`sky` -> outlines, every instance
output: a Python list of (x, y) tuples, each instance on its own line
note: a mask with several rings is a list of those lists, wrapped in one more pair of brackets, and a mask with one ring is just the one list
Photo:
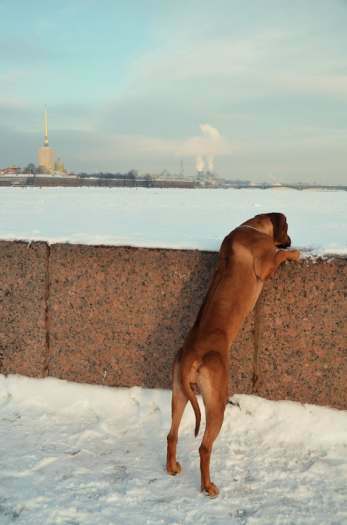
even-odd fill
[(48, 111), (50, 144), (70, 171), (125, 171), (136, 169), (141, 173), (180, 172), (182, 166), (186, 175), (194, 175), (197, 163), (211, 168), (221, 177), (257, 181), (347, 184), (347, 0), (217, 0), (213, 3), (205, 0), (59, 0), (0, 0), (0, 167), (37, 163), (37, 151), (43, 142), (43, 114), (45, 105)]

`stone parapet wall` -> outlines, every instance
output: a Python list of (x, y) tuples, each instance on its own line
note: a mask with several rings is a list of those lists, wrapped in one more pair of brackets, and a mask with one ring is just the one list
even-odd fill
[(46, 243), (36, 243), (10, 242), (0, 241), (0, 373), (16, 373), (36, 377), (41, 377), (47, 374), (47, 303), (48, 298), (47, 291), (49, 248)]
[[(0, 241), (0, 374), (16, 373), (37, 377), (53, 376), (73, 381), (119, 386), (169, 387), (172, 360), (194, 320), (207, 289), (217, 258), (217, 253), (196, 251), (74, 245)], [(273, 399), (289, 399), (347, 409), (347, 364), (345, 322), (346, 308), (344, 295), (346, 291), (347, 261), (341, 257), (328, 260), (305, 259), (296, 264), (286, 263), (265, 287), (256, 307), (247, 320), (231, 350), (230, 392), (252, 393)]]

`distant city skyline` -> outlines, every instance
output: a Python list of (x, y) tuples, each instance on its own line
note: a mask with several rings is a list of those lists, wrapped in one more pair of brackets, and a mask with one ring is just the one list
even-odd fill
[(187, 174), (192, 176), (201, 157), (222, 177), (278, 182), (314, 182), (328, 184), (347, 184), (347, 40), (344, 33), (347, 22), (347, 0), (266, 0), (218, 0), (213, 6), (204, 0), (181, 1), (133, 0), (128, 1), (64, 0), (58, 2), (3, 0), (0, 4), (1, 33), (0, 42), (0, 165), (35, 163), (37, 150), (42, 144), (42, 114), (46, 105), (50, 116), (50, 137), (52, 145), (62, 156), (68, 168), (74, 171), (126, 171), (136, 168), (140, 173), (164, 171), (180, 173), (182, 161)]

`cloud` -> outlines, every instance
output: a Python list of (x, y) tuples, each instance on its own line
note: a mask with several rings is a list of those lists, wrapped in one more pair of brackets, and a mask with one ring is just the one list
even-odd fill
[[(105, 149), (110, 151), (111, 155), (120, 156), (132, 154), (134, 155), (139, 154), (143, 156), (150, 156), (154, 155), (178, 157), (194, 157), (198, 155), (230, 155), (237, 146), (226, 139), (222, 137), (221, 133), (215, 128), (208, 124), (200, 124), (201, 135), (190, 137), (180, 140), (169, 139), (158, 137), (150, 137), (143, 135), (109, 134), (105, 134), (98, 132), (92, 133), (93, 139), (89, 136), (88, 142), (94, 140), (97, 145), (105, 144)], [(93, 155), (89, 150), (88, 156)]]
[[(21, 98), (19, 98), (12, 96), (4, 96), (0, 97), (0, 111), (5, 111), (9, 112), (19, 110), (17, 111), (30, 110), (30, 105), (25, 101)], [(1, 75), (0, 77), (0, 83), (1, 81)]]
[(199, 135), (180, 140), (167, 139), (159, 137), (149, 137), (141, 135), (111, 135), (109, 139), (113, 144), (120, 155), (132, 153), (134, 154), (167, 156), (184, 158), (200, 156), (213, 157), (220, 155), (226, 156), (231, 155), (238, 146), (233, 144), (222, 136), (219, 130), (206, 123), (200, 125), (201, 134)]
[(339, 52), (335, 42), (325, 32), (316, 36), (313, 32), (307, 35), (307, 28), (298, 28), (294, 31), (289, 28), (285, 29), (258, 29), (252, 34), (213, 36), (206, 38), (200, 35), (182, 37), (179, 33), (171, 35), (170, 41), (157, 50), (145, 52), (128, 66), (127, 79), (119, 96), (125, 99), (135, 97), (162, 97), (164, 92), (166, 97), (186, 97), (191, 99), (193, 108), (202, 98), (207, 107), (219, 102), (229, 103), (250, 98), (267, 97), (280, 92), (284, 95), (293, 94), (347, 97), (345, 60), (343, 52)]
[(342, 73), (341, 74), (331, 73), (321, 74), (323, 73), (311, 74), (304, 74), (301, 75), (283, 74), (273, 78), (273, 84), (278, 86), (278, 88), (289, 92), (300, 94), (308, 94), (323, 95), (327, 97), (337, 97), (347, 99), (347, 75)]

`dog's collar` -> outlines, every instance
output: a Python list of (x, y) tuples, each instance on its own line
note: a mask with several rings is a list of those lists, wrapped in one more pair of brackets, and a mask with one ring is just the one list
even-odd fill
[(265, 233), (263, 232), (262, 232), (256, 228), (250, 225), (241, 225), (237, 228), (239, 229), (240, 228), (247, 228), (252, 229), (260, 233)]

